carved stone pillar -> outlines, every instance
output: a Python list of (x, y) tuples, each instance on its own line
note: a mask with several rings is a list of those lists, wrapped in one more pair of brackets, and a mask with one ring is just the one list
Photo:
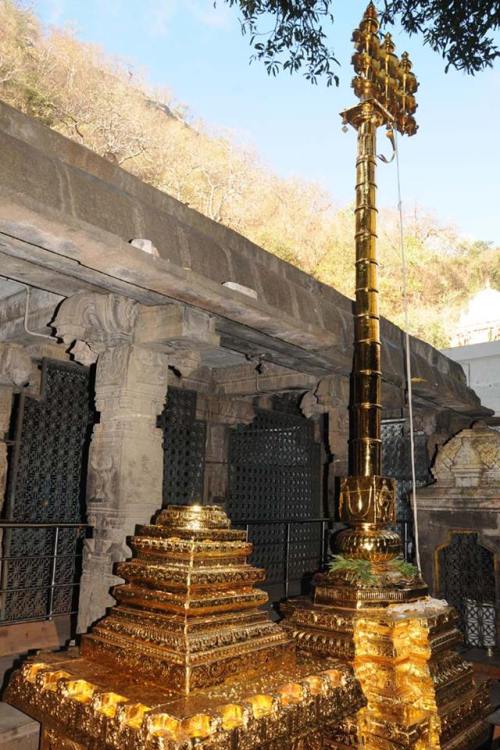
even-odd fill
[(113, 564), (131, 555), (125, 538), (132, 533), (137, 523), (146, 522), (161, 505), (163, 463), (162, 434), (155, 424), (165, 402), (168, 371), (168, 356), (164, 352), (134, 344), (135, 329), (141, 306), (131, 300), (114, 295), (101, 295), (81, 293), (63, 302), (56, 319), (57, 334), (68, 344), (73, 344), (72, 352), (77, 360), (85, 364), (96, 360), (95, 404), (101, 418), (94, 428), (90, 449), (87, 494), (87, 513), (89, 522), (94, 528), (93, 537), (86, 541), (80, 595), (78, 629), (83, 632), (114, 603), (109, 588), (120, 580), (113, 573)]
[(12, 396), (14, 388), (27, 384), (30, 378), (32, 365), (30, 357), (24, 350), (22, 346), (14, 344), (0, 343), (0, 510), (3, 504), (5, 492), (7, 473), (7, 447), (4, 441), (9, 428), (12, 405)]
[(132, 534), (137, 524), (147, 522), (161, 504), (163, 459), (162, 434), (155, 424), (164, 404), (167, 384), (168, 360), (165, 354), (126, 344), (107, 350), (98, 358), (96, 376), (96, 407), (100, 415), (100, 422), (95, 427), (90, 452), (87, 501), (88, 519), (95, 530), (93, 539), (88, 539), (79, 610), (79, 630), (84, 630), (114, 602), (109, 592), (111, 586), (120, 580), (112, 574), (113, 564), (130, 556), (130, 551), (126, 543), (126, 536)]
[[(14, 389), (28, 384), (32, 373), (32, 363), (31, 359), (22, 346), (16, 344), (0, 343), (0, 511), (2, 510), (5, 499), (8, 464), (7, 446), (5, 439), (9, 429), (12, 407), (12, 400)], [(3, 531), (0, 531), (0, 547), (2, 544)], [(4, 563), (0, 563), (1, 568)]]
[(228, 398), (221, 394), (206, 394), (199, 394), (198, 401), (198, 407), (199, 417), (206, 421), (207, 427), (204, 479), (204, 503), (209, 504), (224, 504), (227, 498), (228, 492), (229, 432), (232, 427), (243, 424), (250, 424), (255, 416), (255, 409), (251, 403), (242, 399)]
[(328, 482), (328, 507), (330, 514), (334, 517), (335, 509), (335, 483), (336, 477), (347, 475), (349, 428), (349, 415), (348, 411), (349, 397), (349, 379), (338, 376), (330, 376), (320, 380), (314, 389), (306, 393), (301, 402), (301, 410), (306, 417), (312, 417), (324, 414), (327, 416), (328, 444), (327, 448), (331, 458), (329, 465)]

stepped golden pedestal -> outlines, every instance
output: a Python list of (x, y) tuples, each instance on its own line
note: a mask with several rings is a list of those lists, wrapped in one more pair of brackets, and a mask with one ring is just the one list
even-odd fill
[[(329, 572), (317, 575), (314, 599), (287, 603), (282, 623), (295, 640), (300, 651), (311, 656), (333, 656), (352, 665), (367, 700), (367, 706), (359, 711), (355, 720), (349, 719), (341, 737), (337, 726), (325, 729), (325, 747), (334, 750), (362, 747), (368, 750), (474, 750), (487, 740), (489, 729), (484, 719), (490, 710), (487, 683), (474, 684), (472, 667), (453, 650), (461, 641), (454, 611), (443, 601), (432, 599), (427, 595), (427, 588), (416, 569), (412, 570), (398, 560), (397, 534), (383, 528), (393, 514), (394, 497), (384, 489), (383, 499), (375, 491), (365, 496), (356, 489), (357, 477), (350, 477), (344, 481), (340, 504), (341, 515), (354, 526), (340, 533), (339, 546), (345, 554), (344, 562)], [(350, 744), (343, 744), (345, 736), (350, 734)], [(352, 563), (357, 560), (364, 562), (360, 567)], [(357, 502), (351, 502), (357, 492)]]
[(172, 506), (159, 513), (155, 524), (141, 527), (131, 543), (135, 558), (117, 565), (117, 573), (127, 581), (113, 591), (118, 603), (82, 640), (81, 650), (38, 656), (13, 675), (4, 698), (42, 723), (44, 750), (218, 750), (289, 749), (304, 750), (322, 747), (321, 728), (344, 719), (366, 703), (350, 668), (334, 659), (304, 655), (296, 659), (295, 646), (288, 634), (259, 608), (268, 597), (253, 585), (263, 580), (265, 572), (246, 563), (251, 550), (244, 531), (233, 530), (223, 510), (215, 506)]

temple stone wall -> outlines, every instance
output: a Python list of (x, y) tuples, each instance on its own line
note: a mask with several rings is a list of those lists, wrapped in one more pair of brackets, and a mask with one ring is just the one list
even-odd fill
[[(115, 580), (111, 566), (128, 554), (126, 538), (137, 522), (145, 522), (161, 503), (163, 464), (161, 431), (157, 425), (170, 382), (198, 391), (198, 414), (207, 424), (204, 500), (227, 497), (227, 449), (229, 432), (235, 425), (252, 421), (255, 403), (263, 404), (275, 394), (292, 392), (298, 396), (303, 414), (314, 421), (324, 443), (324, 460), (329, 466), (329, 508), (333, 512), (336, 477), (347, 473), (348, 409), (353, 334), (352, 301), (229, 229), (205, 217), (93, 153), (0, 102), (0, 148), (4, 157), (0, 174), (0, 347), (14, 347), (30, 360), (29, 389), (38, 392), (36, 359), (42, 356), (66, 357), (96, 369), (95, 403), (99, 415), (90, 446), (87, 510), (95, 534), (86, 547), (79, 626), (82, 630), (112, 602), (107, 589)], [(449, 437), (453, 414), (462, 420), (457, 430), (472, 419), (489, 414), (466, 383), (462, 368), (425, 343), (411, 338), (415, 412), (430, 415), (426, 426), (430, 451)], [(387, 320), (381, 320), (383, 404), (388, 413), (405, 413), (404, 333)], [(0, 384), (0, 430), (10, 418), (9, 394), (19, 386), (9, 375)], [(31, 287), (30, 307), (26, 314), (26, 288), (12, 294), (12, 281)], [(234, 288), (235, 282), (255, 289), (256, 299)], [(0, 484), (5, 470), (5, 446), (0, 444)], [(148, 242), (158, 253), (144, 252)], [(56, 333), (59, 339), (39, 338)]]
[(500, 602), (500, 433), (481, 422), (476, 422), (471, 428), (463, 429), (438, 449), (432, 471), (435, 482), (427, 487), (418, 490), (417, 497), (420, 538), (420, 552), (424, 577), (434, 594), (440, 595), (439, 569), (437, 563), (437, 551), (449, 543), (453, 532), (478, 532), (478, 543), (493, 553), (495, 560), (496, 602)]
[[(2, 272), (10, 278), (25, 281), (60, 298), (82, 291), (119, 293), (145, 305), (155, 306), (177, 301), (214, 315), (214, 325), (224, 347), (235, 349), (249, 357), (264, 355), (276, 363), (321, 377), (334, 372), (348, 378), (351, 368), (353, 328), (351, 300), (292, 266), (270, 254), (237, 233), (205, 217), (93, 153), (0, 102), (0, 147), (6, 156), (0, 176), (0, 256)], [(422, 341), (411, 339), (415, 399), (432, 401), (474, 416), (481, 410), (478, 400), (466, 384), (462, 368)], [(382, 363), (385, 380), (400, 388), (404, 382), (404, 334), (394, 324), (381, 320)], [(158, 249), (158, 258), (129, 243), (145, 237)], [(256, 290), (257, 300), (225, 286), (226, 282), (241, 283)]]

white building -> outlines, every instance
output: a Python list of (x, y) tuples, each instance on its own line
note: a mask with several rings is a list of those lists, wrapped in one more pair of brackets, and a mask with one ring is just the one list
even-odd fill
[(456, 332), (452, 339), (453, 347), (441, 350), (447, 356), (461, 364), (467, 377), (467, 384), (474, 389), (484, 405), (494, 410), (496, 417), (500, 418), (500, 291), (494, 290), (489, 285), (470, 300), (467, 310), (461, 315)]
[(500, 418), (500, 340), (444, 349), (442, 353), (461, 364), (467, 377), (467, 383), (479, 396), (483, 405), (494, 410), (496, 417)]

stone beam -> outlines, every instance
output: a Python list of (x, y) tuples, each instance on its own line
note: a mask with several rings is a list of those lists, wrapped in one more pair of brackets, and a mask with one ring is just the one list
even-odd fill
[(339, 341), (339, 334), (301, 321), (281, 310), (278, 316), (274, 307), (263, 300), (255, 300), (195, 272), (144, 252), (112, 234), (67, 215), (37, 204), (25, 196), (14, 195), (0, 185), (0, 250), (5, 256), (19, 258), (43, 267), (59, 277), (80, 278), (88, 284), (120, 293), (147, 304), (178, 301), (236, 321), (282, 339), (307, 350)]
[[(0, 301), (0, 340), (29, 344), (39, 340), (38, 336), (33, 336), (25, 330), (25, 314), (27, 299), (27, 291), (23, 290), (5, 299)], [(32, 289), (30, 292), (29, 307), (27, 323), (28, 330), (36, 334), (49, 335), (53, 332), (50, 324), (55, 316), (56, 309), (64, 297), (39, 289)]]
[(226, 396), (250, 396), (265, 393), (275, 393), (290, 390), (306, 390), (314, 386), (318, 380), (315, 376), (305, 373), (291, 370), (287, 368), (267, 362), (256, 357), (252, 363), (213, 369), (212, 373), (217, 392)]
[[(197, 296), (196, 275), (168, 264), (116, 239), (113, 243), (115, 250), (110, 254), (108, 244), (94, 246), (94, 256), (110, 257), (120, 256), (120, 271), (115, 267), (106, 273), (104, 268), (91, 270), (85, 265), (87, 261), (78, 252), (76, 261), (70, 259), (71, 253), (64, 260), (59, 253), (18, 241), (6, 240), (0, 233), (0, 250), (7, 251), (6, 259), (13, 259), (20, 277), (19, 261), (24, 260), (30, 265), (36, 255), (36, 269), (43, 265), (58, 282), (51, 287), (59, 293), (67, 293), (63, 281), (69, 277), (71, 289), (79, 285), (85, 289), (116, 290), (144, 304), (166, 303), (174, 301), (174, 297), (188, 299), (191, 306), (207, 308), (215, 318), (216, 331), (221, 335), (221, 345), (252, 356), (265, 353), (269, 361), (311, 374), (322, 375), (334, 371), (348, 375), (351, 364), (351, 352), (346, 338), (340, 343), (335, 344), (331, 333), (323, 329), (316, 339), (311, 331), (308, 338), (304, 329), (298, 322), (287, 328), (282, 316), (277, 320), (276, 311), (261, 309), (258, 314), (247, 306), (258, 307), (259, 302), (238, 293), (202, 279), (199, 287), (211, 286)], [(473, 391), (467, 387), (461, 368), (424, 343), (412, 338), (412, 355), (415, 397), (427, 403), (433, 403), (475, 416), (489, 414), (481, 406)], [(382, 321), (383, 361), (385, 379), (398, 385), (402, 383), (403, 333), (387, 321)], [(340, 311), (341, 329), (345, 337), (351, 329), (352, 321), (346, 322), (344, 312)], [(178, 291), (189, 286), (189, 294), (184, 294)], [(14, 268), (8, 275), (16, 276)], [(180, 285), (178, 275), (184, 276)], [(135, 274), (135, 268), (140, 268), (140, 273)], [(2, 225), (0, 206), (0, 230)], [(25, 267), (23, 278), (28, 274)]]
[[(267, 352), (270, 361), (318, 376), (334, 372), (347, 375), (351, 370), (352, 318), (351, 300), (263, 250), (235, 232), (199, 214), (92, 153), (6, 106), (0, 103), (0, 148), (5, 156), (0, 177), (0, 251), (7, 274), (65, 296), (84, 289), (113, 292), (147, 305), (160, 305), (174, 301), (205, 311), (216, 318), (216, 330), (234, 351), (249, 354)], [(465, 382), (462, 370), (426, 344), (412, 340), (415, 397), (474, 415), (487, 414)], [(403, 332), (382, 320), (383, 366), (386, 380), (400, 386), (403, 376)], [(130, 245), (131, 239), (144, 237), (158, 249), (159, 258)], [(224, 286), (227, 282), (246, 285), (256, 292), (256, 299)]]

